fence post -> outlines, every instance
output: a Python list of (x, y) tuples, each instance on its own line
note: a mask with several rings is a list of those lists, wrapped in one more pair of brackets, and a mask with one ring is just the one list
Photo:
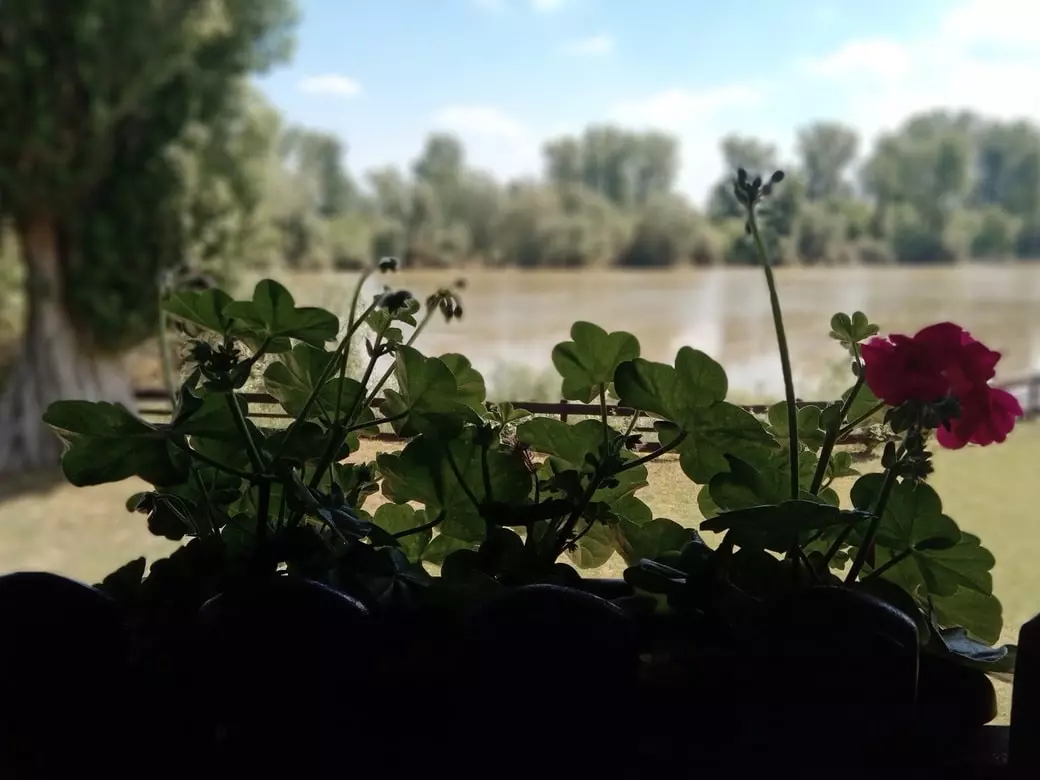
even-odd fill
[(1025, 416), (1028, 418), (1035, 416), (1040, 410), (1040, 378), (1036, 377), (1031, 377), (1028, 382)]
[[(560, 413), (560, 421), (566, 423), (568, 420), (568, 414), (566, 408)], [(561, 405), (565, 407), (569, 404), (567, 399), (561, 399)]]

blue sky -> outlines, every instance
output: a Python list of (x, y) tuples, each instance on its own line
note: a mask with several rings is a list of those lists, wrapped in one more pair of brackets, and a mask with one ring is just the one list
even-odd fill
[(260, 80), (261, 87), (290, 120), (335, 132), (348, 144), (347, 164), (356, 174), (376, 165), (410, 163), (429, 131), (453, 131), (466, 143), (470, 163), (507, 179), (541, 172), (540, 146), (547, 138), (579, 131), (591, 122), (611, 122), (635, 129), (654, 127), (675, 134), (682, 144), (681, 189), (697, 201), (722, 171), (717, 141), (733, 130), (770, 139), (789, 157), (797, 128), (816, 118), (837, 118), (859, 128), (866, 142), (915, 111), (940, 106), (972, 108), (995, 116), (1040, 118), (1040, 4), (1032, 0), (748, 0), (738, 4), (697, 0), (327, 0), (303, 0), (298, 46), (294, 61)]

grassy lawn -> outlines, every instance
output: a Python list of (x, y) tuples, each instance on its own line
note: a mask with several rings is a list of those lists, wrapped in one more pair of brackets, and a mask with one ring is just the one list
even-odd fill
[[(964, 529), (976, 533), (996, 556), (995, 589), (1005, 607), (1005, 641), (1014, 641), (1020, 625), (1040, 609), (1040, 529), (1035, 525), (1040, 491), (1036, 482), (1036, 464), (1040, 459), (1040, 424), (1022, 424), (1004, 446), (938, 452), (932, 483), (943, 497), (945, 509)], [(128, 514), (123, 506), (127, 496), (146, 487), (136, 480), (113, 485), (79, 489), (58, 483), (36, 484), (8, 499), (0, 496), (0, 572), (24, 569), (56, 571), (92, 582), (125, 561), (144, 554), (150, 558), (168, 553), (175, 545), (149, 535), (142, 516)], [(667, 455), (650, 466), (650, 486), (641, 494), (657, 515), (695, 526), (701, 519), (696, 507), (697, 488), (684, 477), (675, 458)], [(624, 565), (618, 557), (591, 575), (619, 576)], [(395, 445), (366, 441), (360, 454), (363, 459)], [(1008, 712), (1008, 690), (998, 685), (1002, 720)], [(847, 495), (852, 479), (836, 488)]]

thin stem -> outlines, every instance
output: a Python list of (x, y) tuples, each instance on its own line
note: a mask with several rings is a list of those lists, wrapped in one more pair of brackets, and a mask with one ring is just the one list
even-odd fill
[[(338, 419), (341, 411), (346, 372), (350, 354), (350, 342), (355, 332), (367, 319), (376, 306), (377, 301), (371, 304), (357, 321), (351, 320), (345, 339), (345, 346), (343, 352), (339, 357), (339, 369), (337, 393), (334, 418)], [(353, 305), (356, 306), (356, 297)]]
[[(834, 447), (840, 435), (841, 426), (865, 381), (864, 372), (860, 370), (856, 381), (842, 405), (835, 421), (828, 430), (809, 492), (814, 496), (819, 494), (822, 486)], [(854, 344), (855, 353), (858, 361), (858, 350)]]
[(448, 447), (444, 445), (443, 451), (450, 468), (461, 488), (478, 512), (482, 512), (483, 508), (481, 503), (466, 482), (457, 464)]
[(181, 438), (171, 438), (170, 441), (175, 447), (188, 454), (194, 459), (200, 462), (226, 474), (246, 480), (253, 480), (253, 475), (222, 463), (211, 458), (193, 449)]
[(177, 397), (172, 366), (169, 353), (167, 318), (163, 305), (163, 290), (160, 285), (158, 305), (158, 344), (164, 381), (172, 406), (176, 409)]
[(867, 412), (859, 416), (847, 424), (839, 430), (838, 438), (842, 439), (858, 427), (863, 422), (882, 410), (885, 406), (884, 402), (880, 402)]
[(481, 445), (481, 467), (485, 498), (485, 502), (490, 503), (493, 501), (493, 493), (490, 473), (489, 454), (489, 446), (485, 441)]
[(871, 573), (863, 581), (869, 581), (881, 577), (884, 573), (904, 560), (914, 554), (915, 550), (911, 548), (898, 553)]
[(442, 510), (434, 520), (428, 522), (413, 528), (398, 532), (391, 535), (396, 539), (401, 539), (428, 530), (432, 530), (441, 524), (446, 516), (446, 512)]
[(240, 435), (242, 436), (251, 465), (256, 474), (264, 472), (265, 468), (263, 460), (252, 436), (249, 431), (247, 422), (241, 408), (238, 404), (235, 393), (227, 393), (226, 400)]
[(660, 457), (670, 451), (675, 449), (684, 441), (687, 436), (686, 432), (682, 432), (666, 445), (662, 445), (656, 450), (632, 461), (628, 462), (616, 469), (613, 473), (613, 476), (636, 467), (644, 465)]
[(873, 509), (871, 521), (852, 566), (845, 580), (846, 585), (854, 582), (865, 564), (879, 527), (889, 497), (896, 483), (897, 474), (894, 467), (889, 467), (885, 474), (885, 478)]
[(634, 430), (639, 418), (640, 414), (640, 410), (634, 410), (629, 423), (625, 431), (624, 438), (627, 440)]
[(748, 207), (748, 222), (766, 278), (785, 388), (789, 432), (790, 488), (792, 499), (797, 499), (799, 495), (797, 411), (796, 405), (793, 376), (780, 303), (772, 268), (760, 234), (755, 216), (754, 205)]
[[(365, 313), (362, 318), (356, 322), (351, 322), (346, 333), (340, 341), (329, 362), (323, 369), (315, 383), (300, 413), (295, 419), (300, 420), (308, 419), (308, 415), (313, 406), (317, 401), (324, 385), (332, 375), (342, 360), (342, 366), (346, 365), (345, 351), (348, 350), (350, 340), (359, 325), (374, 307), (374, 302)], [(275, 461), (279, 461), (286, 451), (298, 427), (292, 426), (275, 454)], [(341, 381), (340, 388), (344, 385)]]
[(557, 541), (554, 558), (550, 565), (564, 548), (570, 543), (569, 539), (576, 527), (578, 522), (605, 477), (597, 469), (576, 506), (561, 528), (557, 536)]
[[(423, 318), (416, 327), (404, 345), (410, 347), (416, 340), (436, 312), (436, 309), (431, 307)], [(393, 373), (396, 367), (392, 362), (391, 365), (380, 378), (371, 392), (368, 399), (369, 404), (373, 403), (379, 392), (383, 386)]]
[(606, 397), (606, 386), (602, 382), (599, 386), (599, 396), (601, 420), (603, 428), (604, 440), (603, 444), (604, 448), (604, 457), (608, 456), (610, 443), (610, 433), (608, 425), (608, 417)]

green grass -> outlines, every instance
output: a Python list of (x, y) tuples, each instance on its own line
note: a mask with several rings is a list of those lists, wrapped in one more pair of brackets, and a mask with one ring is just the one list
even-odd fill
[[(1036, 463), (1040, 460), (1040, 424), (1022, 424), (1005, 445), (936, 453), (936, 471), (931, 481), (943, 498), (945, 510), (966, 530), (978, 534), (997, 559), (993, 583), (1005, 609), (1004, 641), (1015, 641), (1020, 625), (1040, 610), (1040, 533), (1037, 516), (1038, 492)], [(146, 487), (138, 480), (81, 489), (58, 483), (23, 485), (20, 493), (0, 499), (0, 572), (27, 569), (54, 571), (92, 582), (131, 558), (145, 555), (150, 558), (168, 553), (176, 545), (149, 535), (143, 516), (128, 514), (123, 503), (130, 494)], [(695, 526), (701, 519), (696, 507), (697, 488), (684, 477), (674, 456), (665, 456), (651, 465), (649, 487), (641, 494), (657, 515)], [(604, 567), (588, 574), (620, 577), (624, 564), (616, 557)], [(370, 457), (379, 449), (391, 449), (394, 445), (365, 441), (360, 457)], [(999, 686), (1002, 719), (1007, 717), (1009, 692), (1005, 686)], [(846, 500), (852, 480), (836, 486)]]

